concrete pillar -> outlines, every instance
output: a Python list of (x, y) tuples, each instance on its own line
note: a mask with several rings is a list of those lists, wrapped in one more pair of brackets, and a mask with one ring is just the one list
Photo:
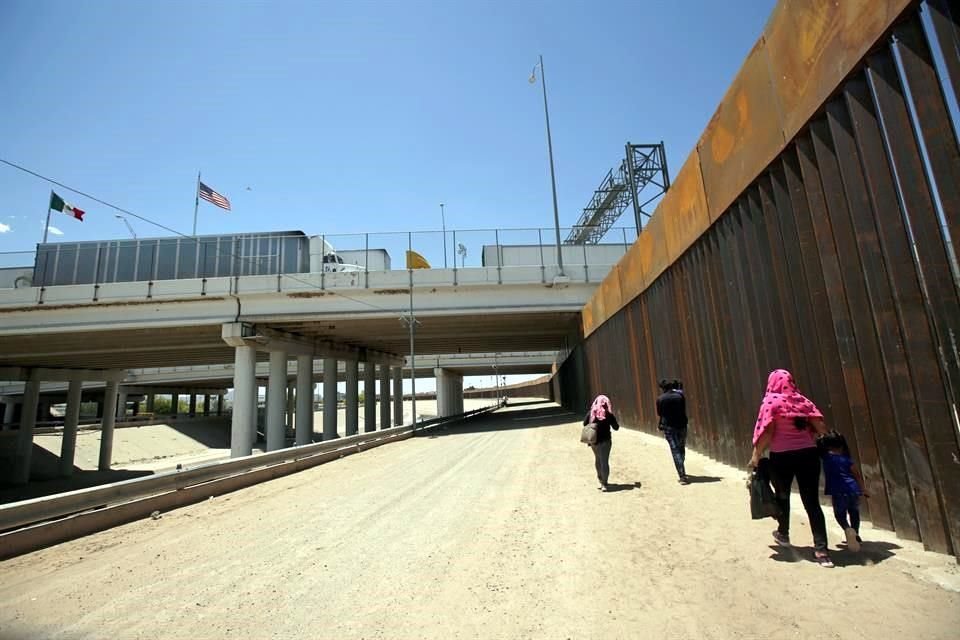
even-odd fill
[(120, 387), (118, 393), (118, 397), (116, 405), (116, 416), (122, 420), (125, 418), (127, 411), (127, 399), (128, 395), (126, 390), (124, 387)]
[(234, 393), (231, 429), (231, 457), (249, 456), (252, 452), (252, 445), (255, 434), (256, 407), (257, 387), (255, 378), (256, 356), (256, 351), (254, 347), (244, 346), (235, 347)]
[(376, 430), (376, 400), (375, 377), (375, 364), (371, 362), (364, 362), (364, 368), (365, 422), (365, 432), (372, 432)]
[(357, 435), (359, 429), (359, 362), (356, 360), (346, 360), (345, 365), (345, 436)]
[(284, 413), (286, 405), (287, 385), (287, 354), (283, 351), (271, 351), (269, 355), (269, 370), (267, 408), (266, 451), (273, 451), (284, 448), (285, 441), (284, 434), (285, 428)]
[(391, 424), (390, 387), (390, 369), (389, 365), (380, 365), (380, 421), (381, 429), (385, 429), (390, 428)]
[(224, 402), (224, 395), (225, 394), (221, 393), (217, 395), (217, 405), (216, 416), (223, 416)]
[(77, 434), (82, 396), (82, 380), (73, 380), (69, 383), (59, 466), (59, 476), (68, 477), (72, 475), (74, 467)]
[(5, 428), (9, 429), (12, 422), (13, 424), (16, 404), (13, 400), (10, 400), (4, 404), (3, 418), (2, 417)]
[(210, 416), (211, 398), (210, 394), (203, 394), (203, 411), (202, 416)]
[(171, 414), (176, 416), (179, 412), (179, 393), (171, 393)]
[(393, 377), (393, 393), (394, 409), (393, 424), (400, 427), (403, 423), (403, 405), (402, 382), (402, 369), (399, 367), (392, 367)]
[(285, 397), (286, 401), (286, 420), (285, 424), (292, 427), (294, 418), (296, 389), (296, 382), (295, 380), (291, 382), (288, 381)]
[(463, 413), (463, 376), (442, 368), (435, 368), (434, 372), (436, 380), (437, 398), (437, 412), (439, 417), (447, 417)]
[(295, 434), (295, 443), (299, 446), (311, 443), (313, 431), (313, 357), (309, 355), (297, 355)]
[(190, 393), (189, 396), (188, 415), (192, 417), (196, 415), (197, 403), (197, 393)]
[(117, 393), (118, 385), (117, 381), (107, 381), (105, 391), (104, 412), (101, 424), (101, 434), (98, 469), (102, 471), (109, 471), (112, 459), (112, 450), (115, 422), (115, 416), (117, 415), (118, 395)]
[[(268, 388), (264, 385), (257, 384), (255, 394), (252, 400), (253, 404), (253, 417), (254, 415), (253, 429), (250, 434), (251, 440), (251, 444), (256, 444), (259, 438), (258, 431), (265, 433), (266, 427), (266, 403), (268, 396)], [(261, 389), (264, 400), (264, 409), (263, 414), (261, 417), (259, 398), (261, 394)]]
[(29, 480), (33, 443), (33, 435), (37, 414), (40, 385), (40, 381), (34, 380), (28, 380), (25, 386), (23, 396), (23, 405), (17, 440), (17, 449), (13, 481), (17, 484), (27, 484)]
[(337, 362), (336, 358), (330, 357), (325, 357), (323, 363), (323, 440), (330, 440), (338, 437), (337, 424)]
[(146, 399), (146, 411), (149, 413), (153, 413), (155, 404), (155, 394), (147, 394)]

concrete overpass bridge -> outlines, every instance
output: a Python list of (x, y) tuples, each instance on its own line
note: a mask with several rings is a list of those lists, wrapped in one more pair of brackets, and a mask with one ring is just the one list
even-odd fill
[[(75, 438), (76, 408), (84, 386), (104, 389), (101, 468), (109, 468), (112, 427), (118, 400), (125, 411), (127, 393), (145, 394), (149, 411), (151, 386), (189, 395), (234, 389), (231, 446), (234, 456), (249, 455), (256, 435), (257, 379), (267, 378), (267, 450), (283, 448), (287, 413), (305, 416), (297, 421), (297, 444), (307, 444), (312, 436), (313, 386), (318, 377), (324, 384), (324, 397), (336, 397), (338, 380), (346, 383), (346, 424), (338, 426), (335, 403), (325, 405), (323, 438), (357, 433), (360, 372), (365, 392), (365, 431), (400, 421), (402, 369), (436, 378), (440, 415), (462, 412), (462, 378), (475, 373), (549, 372), (558, 355), (578, 338), (579, 312), (609, 264), (597, 264), (562, 274), (557, 266), (498, 266), (482, 268), (258, 275), (23, 288), (0, 290), (0, 376), (12, 381), (6, 391), (8, 409), (21, 402), (15, 480), (28, 481), (32, 427), (41, 393), (67, 393), (66, 439)], [(412, 333), (408, 324), (412, 309), (415, 325)], [(365, 390), (379, 388), (379, 417), (376, 394)], [(294, 392), (287, 392), (290, 378), (295, 379)]]

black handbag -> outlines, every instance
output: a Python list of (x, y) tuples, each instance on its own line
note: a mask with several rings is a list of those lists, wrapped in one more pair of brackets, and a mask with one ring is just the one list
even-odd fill
[(762, 519), (768, 517), (778, 518), (781, 511), (770, 482), (769, 459), (763, 458), (750, 476), (750, 506), (752, 519)]

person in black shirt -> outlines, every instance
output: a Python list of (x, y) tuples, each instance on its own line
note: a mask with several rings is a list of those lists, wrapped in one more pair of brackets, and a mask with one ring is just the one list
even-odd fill
[(685, 443), (687, 432), (687, 418), (685, 400), (682, 388), (682, 382), (675, 380), (670, 381), (664, 379), (658, 383), (663, 393), (656, 399), (656, 408), (659, 419), (659, 428), (663, 433), (669, 445), (674, 462), (679, 478), (679, 483), (683, 485), (690, 484), (685, 469)]
[(611, 429), (618, 430), (619, 424), (612, 410), (612, 406), (608, 397), (604, 395), (598, 395), (592, 404), (583, 421), (584, 426), (591, 422), (596, 423), (597, 439), (595, 444), (589, 445), (594, 453), (597, 476), (601, 491), (608, 491), (609, 467), (609, 457), (612, 445)]

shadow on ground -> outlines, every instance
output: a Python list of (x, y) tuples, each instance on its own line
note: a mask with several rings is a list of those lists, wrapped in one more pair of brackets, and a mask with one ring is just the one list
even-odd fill
[[(860, 552), (854, 552), (847, 549), (845, 543), (841, 543), (840, 547), (830, 550), (830, 556), (835, 566), (841, 568), (847, 566), (866, 566), (878, 564), (896, 555), (893, 550), (902, 549), (898, 544), (882, 541), (863, 541)], [(784, 547), (770, 545), (772, 552), (770, 558), (776, 561), (789, 563), (804, 562), (814, 562), (814, 548), (810, 546), (800, 547), (796, 546)]]

